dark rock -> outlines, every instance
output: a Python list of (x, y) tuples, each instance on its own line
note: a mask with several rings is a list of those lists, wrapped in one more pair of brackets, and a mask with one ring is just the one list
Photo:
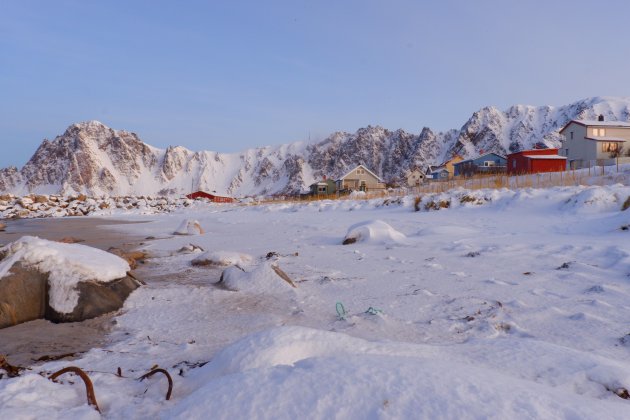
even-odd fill
[(10, 268), (10, 273), (0, 280), (0, 328), (5, 328), (25, 322), (42, 318), (55, 322), (77, 322), (92, 318), (120, 309), (131, 292), (143, 284), (128, 273), (126, 277), (108, 282), (87, 281), (79, 282), (76, 288), (79, 293), (79, 300), (72, 313), (59, 313), (49, 305), (49, 294), (48, 275), (31, 268), (25, 268), (19, 262)]
[(342, 245), (346, 245), (353, 244), (357, 242), (357, 238), (355, 237), (350, 237), (343, 240)]
[(33, 269), (24, 268), (19, 262), (11, 268), (10, 274), (0, 280), (0, 328), (4, 328), (44, 317), (47, 304), (47, 288), (48, 274), (43, 274)]
[(46, 310), (45, 319), (55, 322), (73, 322), (80, 321), (92, 318), (120, 309), (131, 292), (141, 285), (139, 281), (129, 276), (109, 282), (103, 282), (89, 281), (81, 282), (76, 286), (79, 293), (79, 300), (72, 313), (60, 313), (56, 311), (47, 304)]

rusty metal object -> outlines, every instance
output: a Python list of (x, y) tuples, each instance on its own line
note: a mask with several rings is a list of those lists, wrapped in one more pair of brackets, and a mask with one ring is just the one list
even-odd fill
[(80, 377), (83, 381), (85, 385), (88, 404), (92, 406), (101, 414), (101, 411), (97, 403), (92, 382), (87, 374), (83, 370), (79, 368), (74, 366), (70, 366), (60, 370), (51, 375), (47, 378), (55, 382), (55, 379), (64, 374), (70, 372), (74, 373)]
[(172, 394), (173, 382), (172, 378), (168, 372), (164, 369), (160, 368), (157, 368), (153, 369), (149, 372), (141, 376), (138, 380), (141, 381), (150, 377), (156, 373), (163, 373), (166, 377), (168, 381), (168, 390), (166, 396), (166, 400), (170, 400), (171, 394)]
[(24, 370), (24, 367), (10, 365), (5, 356), (0, 354), (0, 369), (6, 370), (8, 377), (11, 377), (10, 378), (19, 376), (21, 371)]

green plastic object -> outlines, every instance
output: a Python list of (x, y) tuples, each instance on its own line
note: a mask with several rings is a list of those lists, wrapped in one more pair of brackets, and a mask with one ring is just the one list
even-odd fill
[(346, 312), (344, 307), (342, 303), (341, 302), (337, 302), (336, 305), (336, 309), (338, 316), (340, 320), (345, 320), (346, 318)]

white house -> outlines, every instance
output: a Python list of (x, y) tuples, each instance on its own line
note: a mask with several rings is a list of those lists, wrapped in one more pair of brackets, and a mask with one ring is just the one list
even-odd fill
[(347, 190), (354, 191), (364, 191), (385, 190), (385, 184), (382, 179), (364, 166), (363, 165), (359, 165), (353, 169), (336, 181), (336, 190), (341, 191)]
[(567, 157), (568, 163), (571, 168), (578, 168), (589, 166), (591, 161), (611, 160), (619, 156), (623, 156), (630, 153), (630, 122), (614, 121), (605, 121), (601, 114), (598, 120), (572, 120), (563, 127), (560, 131), (564, 138), (558, 155)]
[(419, 169), (415, 169), (410, 171), (406, 173), (407, 186), (410, 187), (414, 187), (419, 186), (424, 182), (425, 178), (425, 174), (421, 171)]

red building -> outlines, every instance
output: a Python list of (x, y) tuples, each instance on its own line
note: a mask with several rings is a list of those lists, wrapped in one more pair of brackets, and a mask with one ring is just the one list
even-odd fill
[(230, 197), (220, 196), (208, 193), (201, 191), (197, 191), (185, 196), (190, 199), (204, 198), (216, 203), (233, 203), (234, 199)]
[(507, 157), (507, 171), (509, 175), (528, 174), (546, 172), (558, 172), (566, 170), (566, 157), (558, 155), (558, 149), (533, 149), (510, 154)]

